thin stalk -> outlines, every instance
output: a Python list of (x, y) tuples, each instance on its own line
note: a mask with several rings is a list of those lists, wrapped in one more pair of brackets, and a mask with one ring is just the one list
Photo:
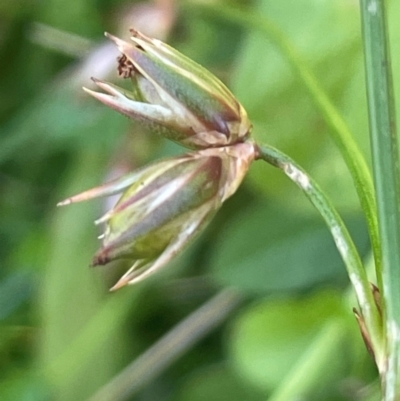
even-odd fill
[(123, 370), (108, 383), (98, 390), (88, 401), (121, 401), (129, 399), (152, 380), (160, 374), (183, 354), (212, 330), (220, 324), (241, 302), (241, 298), (238, 294), (231, 290), (227, 289), (220, 292), (212, 298), (173, 328), (151, 347)]
[(192, 10), (202, 12), (211, 17), (223, 18), (231, 22), (249, 29), (258, 31), (275, 44), (286, 58), (293, 70), (304, 84), (316, 106), (324, 117), (326, 122), (331, 129), (330, 134), (341, 154), (352, 176), (362, 208), (365, 214), (369, 230), (375, 263), (377, 280), (381, 277), (381, 253), (373, 183), (370, 171), (365, 159), (356, 142), (349, 127), (324, 90), (322, 86), (303, 57), (296, 51), (295, 47), (281, 29), (268, 19), (245, 9), (235, 9), (224, 6), (197, 4), (185, 5)]
[(368, 332), (370, 341), (375, 354), (376, 362), (379, 368), (382, 363), (382, 345), (381, 318), (374, 300), (369, 281), (357, 249), (343, 221), (329, 199), (315, 181), (296, 163), (288, 156), (276, 149), (268, 145), (258, 146), (259, 158), (280, 169), (301, 189), (318, 211), (325, 221), (332, 234), (333, 238), (347, 269), (349, 277), (354, 289)]
[(381, 241), (383, 267), (382, 276), (385, 311), (386, 347), (387, 364), (383, 379), (385, 401), (400, 400), (400, 209), (400, 174), (398, 148), (395, 119), (395, 109), (387, 29), (385, 4), (384, 0), (360, 0), (362, 15), (366, 78), (368, 98), (370, 130), (373, 163)]

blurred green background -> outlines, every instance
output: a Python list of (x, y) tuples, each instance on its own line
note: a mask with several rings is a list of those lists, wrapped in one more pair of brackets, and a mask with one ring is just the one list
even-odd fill
[[(230, 401), (289, 400), (286, 390), (298, 387), (298, 400), (378, 400), (376, 371), (363, 343), (351, 308), (356, 305), (349, 293), (346, 272), (328, 231), (306, 199), (280, 172), (258, 161), (236, 195), (228, 201), (200, 238), (162, 272), (143, 283), (111, 294), (107, 290), (130, 265), (121, 263), (94, 269), (88, 269), (100, 232), (92, 222), (107, 209), (108, 201), (93, 201), (60, 209), (54, 206), (61, 199), (161, 157), (186, 151), (146, 131), (83, 93), (81, 85), (91, 86), (90, 76), (116, 81), (116, 50), (104, 40), (104, 30), (128, 39), (128, 28), (133, 27), (164, 40), (214, 72), (231, 88), (250, 114), (256, 139), (279, 147), (305, 167), (331, 197), (348, 224), (363, 257), (369, 258), (369, 244), (365, 224), (347, 169), (329, 137), (329, 130), (302, 83), (295, 77), (281, 50), (263, 36), (218, 16), (218, 12), (198, 13), (194, 2), (166, 0), (143, 2), (120, 0), (2, 0), (0, 8), (0, 400), (104, 400)], [(369, 143), (358, 1), (351, 0), (264, 0), (254, 1), (214, 0), (228, 9), (239, 5), (274, 22), (302, 54), (349, 125), (368, 158)], [(400, 3), (393, 1), (389, 2), (392, 48), (400, 48)], [(172, 329), (171, 340), (157, 345), (158, 353), (141, 355)], [(176, 326), (208, 301), (206, 313)], [(395, 72), (400, 68), (399, 54), (393, 51)]]

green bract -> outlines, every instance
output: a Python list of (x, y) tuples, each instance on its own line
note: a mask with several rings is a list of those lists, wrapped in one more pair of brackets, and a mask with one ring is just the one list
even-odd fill
[(63, 201), (60, 205), (68, 204), (102, 196), (123, 192), (122, 196), (114, 208), (95, 223), (106, 223), (102, 246), (95, 256), (93, 265), (101, 265), (120, 258), (128, 258), (134, 260), (133, 266), (112, 289), (140, 281), (162, 267), (169, 261), (204, 227), (226, 199), (237, 190), (255, 156), (254, 146), (251, 141), (230, 146), (208, 149), (165, 160), (151, 165), (133, 173)]
[(133, 91), (126, 91), (114, 85), (94, 79), (95, 83), (108, 94), (85, 90), (102, 102), (120, 112), (143, 123), (156, 132), (189, 148), (201, 149), (231, 145), (245, 141), (250, 134), (251, 124), (243, 107), (222, 82), (201, 66), (159, 40), (149, 38), (138, 32), (132, 30), (132, 44), (107, 34), (110, 39), (114, 41), (123, 55), (120, 59), (119, 72), (126, 77), (131, 77), (133, 84)]

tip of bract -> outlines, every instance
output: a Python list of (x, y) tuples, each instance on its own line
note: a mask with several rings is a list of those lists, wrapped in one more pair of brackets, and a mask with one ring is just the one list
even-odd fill
[(72, 203), (72, 202), (71, 198), (66, 198), (68, 199), (63, 200), (59, 202), (58, 202), (56, 206), (58, 207), (68, 205)]
[(116, 44), (119, 49), (122, 53), (125, 53), (127, 49), (133, 46), (123, 40), (107, 32), (105, 32), (105, 36)]
[(129, 279), (125, 278), (121, 278), (114, 286), (109, 289), (110, 292), (112, 292), (116, 291), (125, 286), (129, 284)]

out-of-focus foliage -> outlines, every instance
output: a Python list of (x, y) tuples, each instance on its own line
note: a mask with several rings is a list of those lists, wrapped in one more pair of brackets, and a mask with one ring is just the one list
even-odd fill
[[(377, 377), (353, 318), (344, 267), (322, 222), (302, 194), (275, 169), (257, 162), (239, 192), (229, 200), (203, 235), (166, 270), (141, 284), (110, 295), (107, 290), (129, 265), (123, 263), (104, 268), (88, 269), (98, 233), (92, 222), (107, 207), (98, 201), (56, 210), (57, 201), (152, 160), (186, 151), (157, 137), (85, 95), (79, 87), (90, 84), (90, 76), (116, 80), (115, 50), (107, 46), (102, 33), (106, 30), (127, 38), (127, 27), (146, 28), (214, 72), (229, 85), (246, 108), (254, 124), (254, 137), (279, 147), (301, 163), (325, 189), (343, 214), (363, 256), (368, 257), (369, 247), (365, 226), (348, 172), (328, 136), (326, 124), (315, 109), (304, 86), (295, 78), (278, 48), (260, 36), (217, 17), (205, 18), (184, 7), (188, 1), (157, 1), (145, 3), (119, 0), (49, 0), (42, 2), (7, 0), (0, 3), (0, 346), (0, 400), (86, 400), (165, 333), (222, 288), (233, 286), (244, 298), (240, 309), (233, 312), (225, 323), (143, 387), (130, 399), (184, 401), (203, 400), (261, 400), (280, 391), (295, 369), (309, 358), (328, 332), (338, 341), (327, 341), (305, 378), (305, 399), (356, 400), (362, 388)], [(225, 7), (243, 5), (276, 23), (301, 52), (352, 129), (363, 151), (368, 152), (367, 121), (358, 2), (350, 0), (262, 0), (251, 2), (224, 0)], [(400, 4), (388, 2), (394, 49), (400, 42)], [(399, 54), (394, 52), (394, 71), (400, 62)]]

